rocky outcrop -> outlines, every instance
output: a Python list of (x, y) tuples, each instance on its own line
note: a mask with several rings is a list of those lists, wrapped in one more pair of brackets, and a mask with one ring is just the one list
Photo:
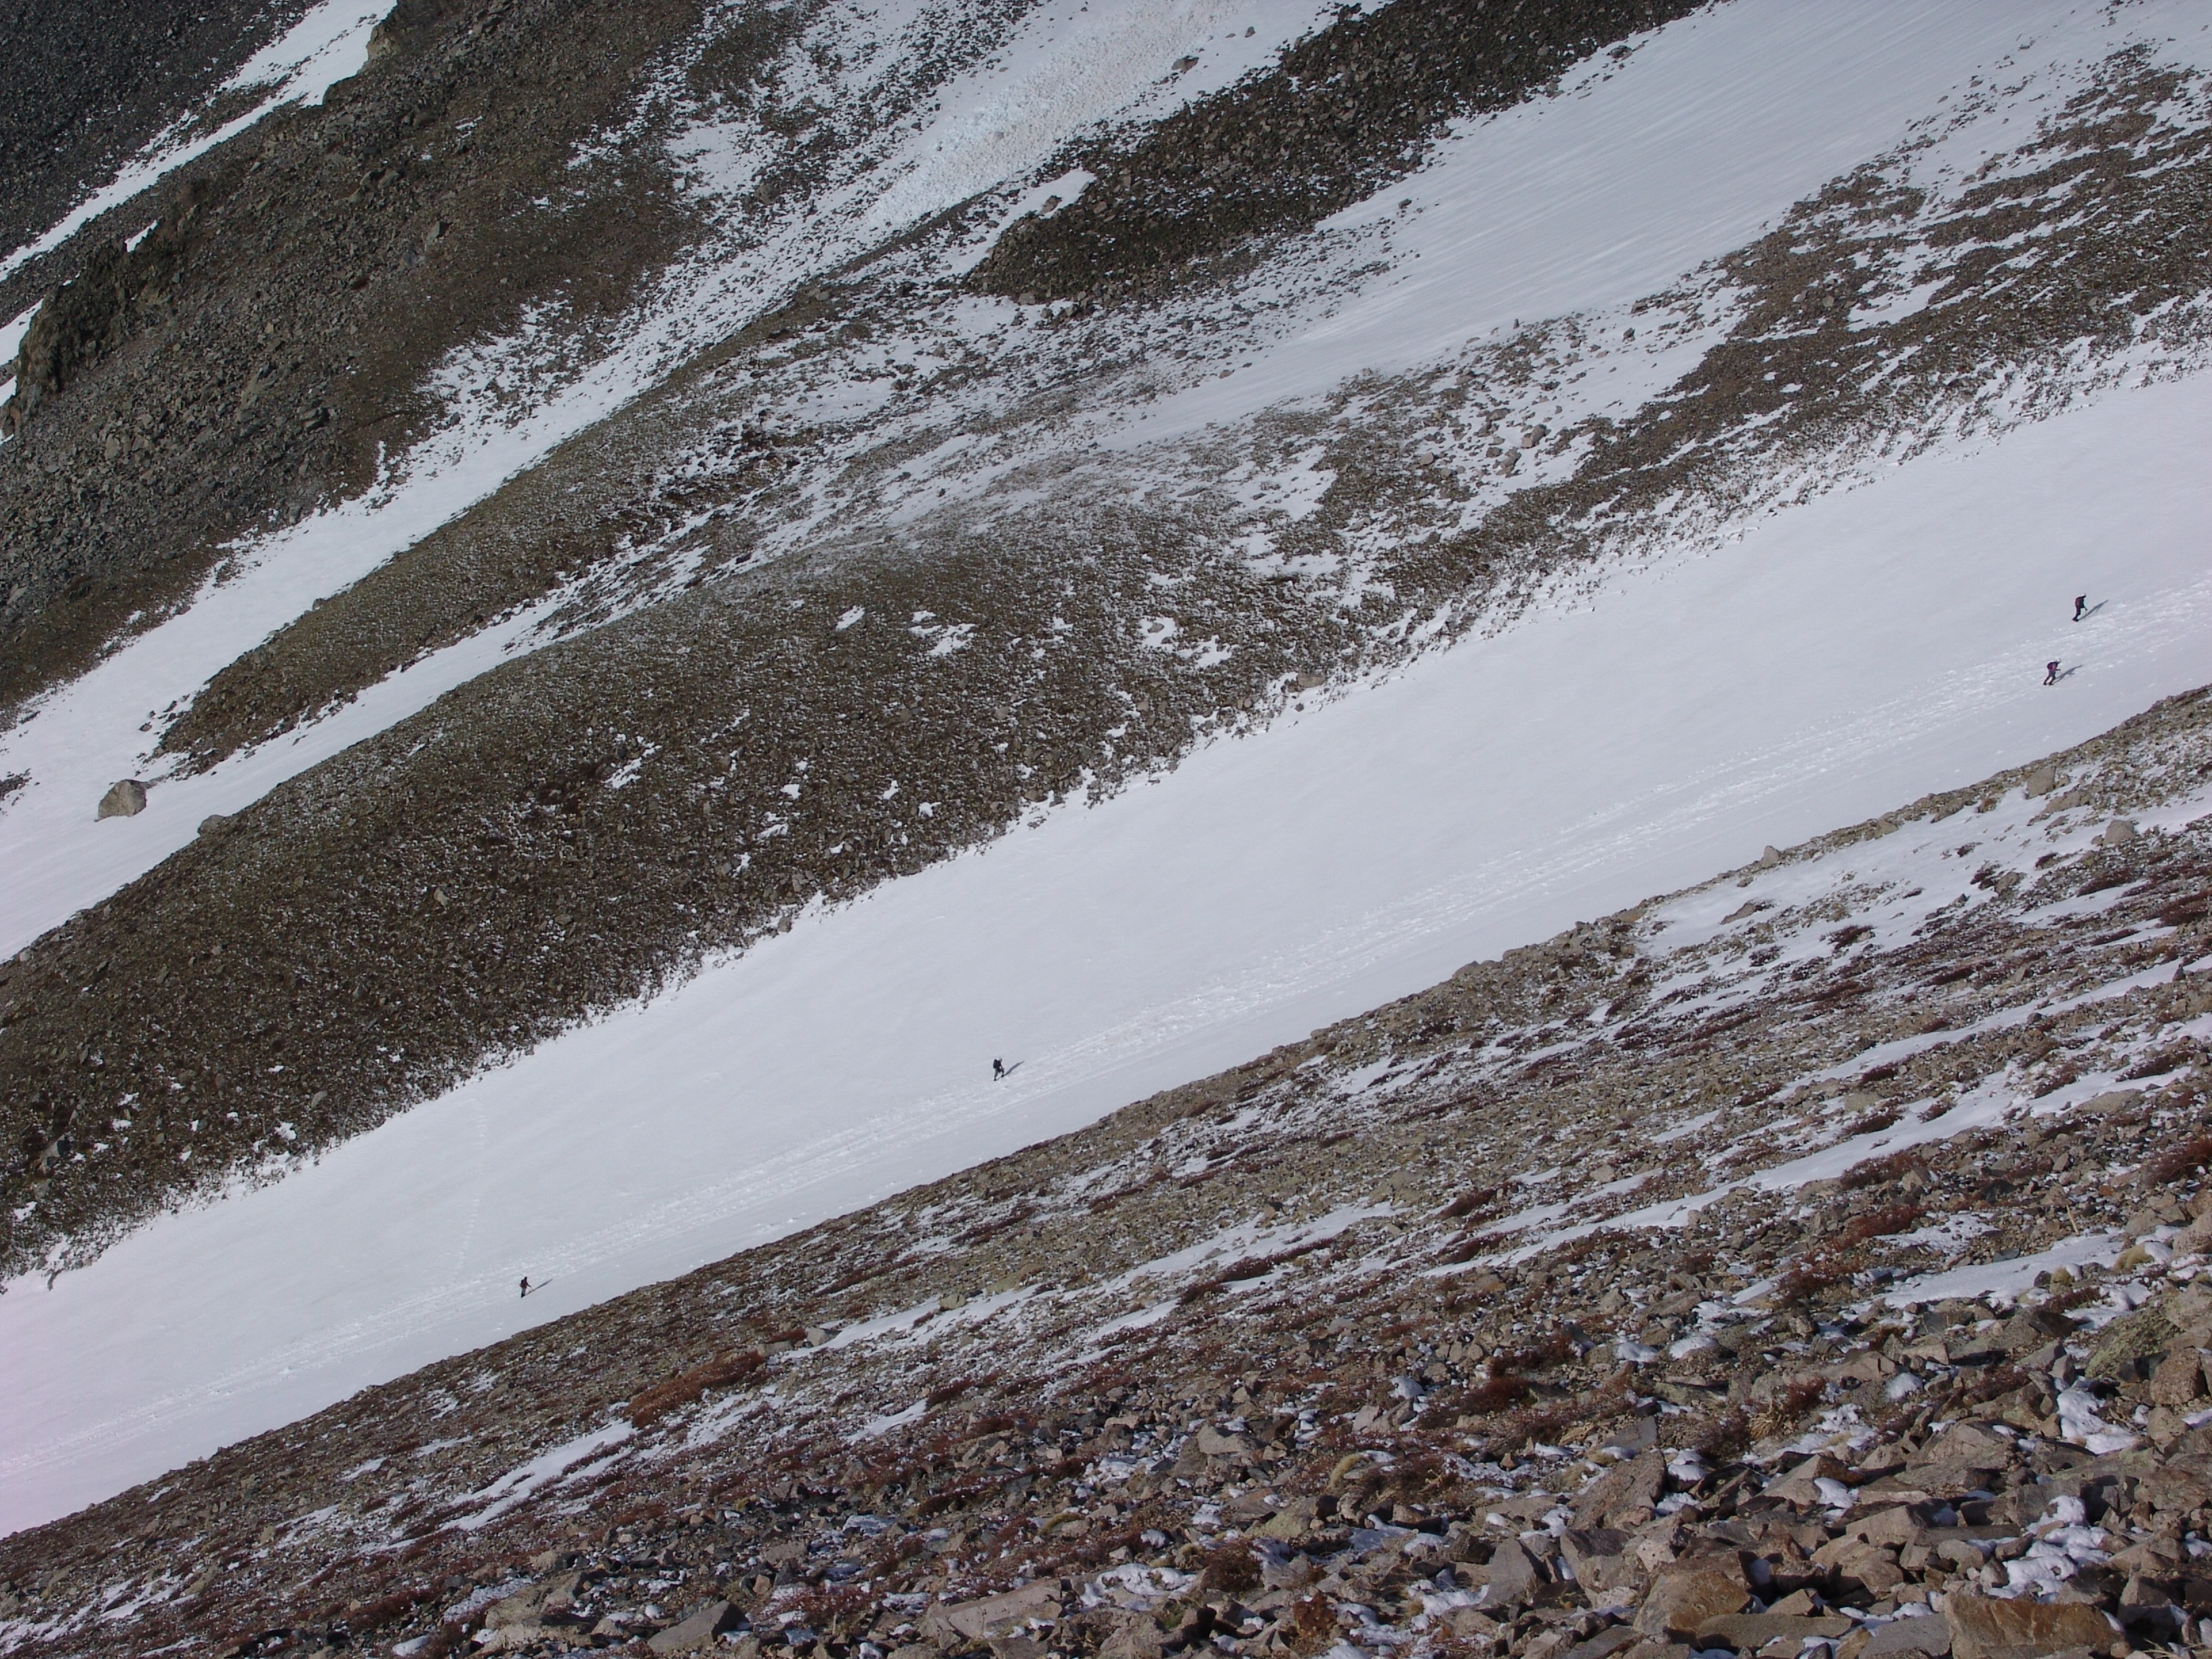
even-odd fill
[(144, 810), (147, 803), (148, 793), (143, 783), (135, 779), (125, 779), (112, 784), (101, 798), (95, 814), (96, 820), (104, 820), (110, 817), (135, 816)]

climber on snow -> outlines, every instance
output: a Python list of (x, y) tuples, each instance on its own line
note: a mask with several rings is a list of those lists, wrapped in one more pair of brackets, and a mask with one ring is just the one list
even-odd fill
[(2075, 608), (2072, 620), (2078, 623), (2086, 615), (2086, 595), (2077, 596), (2074, 603)]
[(994, 1081), (1002, 1080), (1006, 1073), (1006, 1070), (1001, 1059), (994, 1058), (993, 1061)]
[(2045, 677), (2042, 684), (2046, 686), (2054, 685), (2057, 681), (2059, 675), (2060, 663), (2057, 659), (2047, 662)]

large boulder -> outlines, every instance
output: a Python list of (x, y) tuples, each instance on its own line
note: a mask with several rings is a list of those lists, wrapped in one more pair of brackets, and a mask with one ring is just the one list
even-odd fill
[(1637, 1628), (1651, 1637), (1686, 1641), (1709, 1622), (1741, 1612), (1752, 1595), (1739, 1561), (1734, 1556), (1697, 1557), (1669, 1566), (1656, 1576), (1639, 1607), (1634, 1623)]
[(1040, 1583), (1004, 1594), (958, 1603), (933, 1606), (922, 1620), (921, 1632), (924, 1638), (942, 1642), (948, 1634), (963, 1638), (972, 1643), (984, 1643), (1015, 1633), (1028, 1620), (1055, 1620), (1060, 1616), (1055, 1583)]
[(1639, 1582), (1643, 1576), (1638, 1563), (1627, 1553), (1632, 1540), (1627, 1533), (1613, 1528), (1568, 1528), (1560, 1537), (1560, 1554), (1585, 1596), (1595, 1605), (1604, 1591), (1625, 1588)]
[(2172, 1322), (2157, 1309), (2142, 1308), (2115, 1321), (2106, 1328), (2084, 1370), (2091, 1377), (2125, 1382), (2150, 1373), (2156, 1362), (2166, 1353), (2178, 1334)]
[(2086, 1649), (2096, 1655), (2125, 1651), (2130, 1645), (2100, 1610), (2082, 1603), (2045, 1603), (2027, 1598), (1995, 1599), (1962, 1589), (1950, 1594), (1945, 1614), (1951, 1637), (1951, 1659), (2035, 1659), (2071, 1649)]
[(2156, 1404), (2179, 1407), (2193, 1404), (2203, 1393), (2201, 1358), (2194, 1347), (2177, 1347), (2159, 1363), (2151, 1377), (2148, 1392), (2150, 1400)]
[(102, 797), (96, 810), (96, 822), (114, 817), (135, 816), (144, 810), (147, 804), (147, 791), (143, 783), (135, 779), (126, 779), (113, 783)]
[(1650, 1520), (1664, 1486), (1665, 1465), (1664, 1455), (1655, 1448), (1643, 1452), (1601, 1475), (1577, 1498), (1574, 1509), (1575, 1525), (1584, 1528), (1637, 1527)]
[(1518, 1541), (1509, 1539), (1498, 1545), (1488, 1565), (1487, 1592), (1483, 1600), (1485, 1608), (1499, 1608), (1532, 1603), (1547, 1580), (1542, 1568)]
[(486, 1613), (485, 1625), (494, 1628), (540, 1622), (547, 1613), (564, 1611), (572, 1605), (574, 1592), (581, 1579), (580, 1572), (572, 1571), (544, 1581), (494, 1604)]
[(737, 1626), (743, 1620), (731, 1603), (725, 1600), (714, 1600), (698, 1607), (678, 1623), (651, 1637), (646, 1645), (656, 1655), (673, 1655), (694, 1652), (713, 1644), (720, 1634)]
[[(1944, 1618), (1924, 1616), (1900, 1618), (1873, 1628), (1865, 1644), (1852, 1659), (1945, 1659), (1951, 1652), (1951, 1633)], [(1838, 1648), (1838, 1659), (1844, 1659), (1845, 1650)]]

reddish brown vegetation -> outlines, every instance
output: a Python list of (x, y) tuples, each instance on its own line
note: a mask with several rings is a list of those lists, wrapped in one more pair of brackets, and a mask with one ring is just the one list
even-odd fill
[(757, 1349), (720, 1356), (639, 1394), (629, 1404), (626, 1413), (635, 1426), (642, 1428), (680, 1407), (699, 1400), (708, 1389), (726, 1386), (748, 1377), (765, 1363), (765, 1356)]

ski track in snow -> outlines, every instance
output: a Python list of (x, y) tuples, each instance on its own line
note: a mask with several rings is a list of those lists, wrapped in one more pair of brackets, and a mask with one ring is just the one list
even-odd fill
[[(0, 1300), (0, 1346), (12, 1407), (0, 1440), (0, 1524), (51, 1516), (382, 1379), (1016, 1147), (1438, 979), (1456, 966), (1814, 834), (2081, 739), (2203, 677), (2212, 586), (2202, 557), (2212, 484), (2191, 462), (2212, 442), (2212, 377), (2123, 392), (1969, 453), (1939, 453), (1760, 523), (1722, 550), (1624, 574), (1591, 601), (1553, 609), (1249, 739), (1216, 743), (1161, 782), (1046, 822), (799, 926), (653, 1004), (617, 1013), (350, 1142), (278, 1183), (158, 1222), (47, 1289), (21, 1282)], [(2058, 690), (2041, 688), (2037, 666), (2055, 651), (2082, 669)], [(2092, 623), (2065, 622), (2071, 593), (2112, 596)], [(1013, 1081), (988, 1081), (992, 1053), (1024, 1060)], [(550, 1283), (526, 1309), (513, 1291), (522, 1273)]]
[[(2002, 441), (1942, 450), (1753, 526), (1714, 552), (1671, 555), (1246, 740), (1220, 743), (1101, 808), (1074, 809), (798, 927), (653, 1004), (615, 1013), (257, 1190), (153, 1224), (83, 1270), (0, 1296), (0, 1527), (45, 1520), (380, 1380), (1051, 1134), (1589, 916), (2084, 738), (2206, 676), (2212, 376), (2122, 390)], [(1384, 280), (1235, 374), (1104, 418), (1139, 446), (1327, 391), (1358, 369), (1407, 368), (1512, 321), (1633, 299), (1735, 246), (1850, 163), (1893, 144), (1966, 76), (2008, 58), (2064, 64), (2197, 20), (2172, 3), (2112, 17), (2091, 4), (1808, 7), (1739, 0), (1657, 35), (1565, 96), (1469, 126), (1427, 171), (1340, 222), (1370, 226), (1410, 194)], [(524, 422), (469, 428), (374, 493), (245, 550), (242, 573), (63, 691), (0, 744), (0, 769), (34, 775), (0, 819), (0, 950), (10, 950), (166, 857), (207, 813), (230, 811), (496, 663), (529, 617), (416, 665), (331, 718), (194, 778), (163, 781), (137, 818), (88, 823), (100, 790), (144, 767), (141, 720), (310, 605), (360, 576), (649, 383), (661, 359), (635, 353), (604, 362)], [(1139, 98), (1138, 51), (1024, 126), (1006, 114), (1091, 37), (978, 76), (948, 96), (888, 195), (842, 203), (855, 241), (1038, 164), (1070, 125)], [(799, 258), (792, 242), (664, 297), (654, 317), (720, 330)], [(1256, 8), (1129, 9), (1123, 35), (1149, 52), (1176, 27), (1222, 33)], [(2067, 600), (2081, 590), (2109, 600), (2089, 623), (2065, 623)], [(2081, 668), (2057, 690), (2036, 684), (2052, 653)], [(1012, 1081), (987, 1081), (993, 1053), (1024, 1060)], [(514, 1293), (523, 1273), (547, 1286), (527, 1307)], [(1274, 8), (1278, 40), (1310, 14)]]

